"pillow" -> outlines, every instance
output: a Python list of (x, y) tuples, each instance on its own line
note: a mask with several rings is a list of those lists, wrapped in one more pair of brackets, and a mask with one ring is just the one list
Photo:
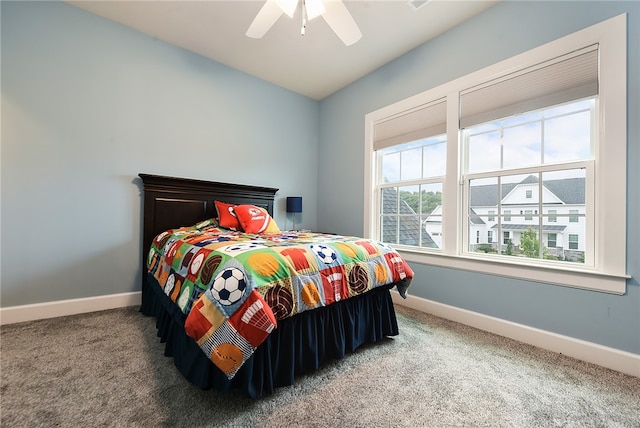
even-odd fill
[(252, 205), (236, 205), (233, 209), (244, 232), (249, 233), (280, 233), (280, 230), (274, 219), (269, 215), (267, 211), (263, 208)]
[(236, 215), (233, 210), (235, 205), (215, 200), (215, 204), (218, 215), (218, 220), (219, 226), (225, 228), (233, 230), (240, 230), (240, 224)]

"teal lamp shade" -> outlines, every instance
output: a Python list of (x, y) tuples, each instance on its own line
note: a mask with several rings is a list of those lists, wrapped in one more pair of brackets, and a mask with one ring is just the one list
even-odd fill
[(286, 209), (287, 213), (301, 213), (302, 211), (302, 197), (287, 197), (287, 202)]

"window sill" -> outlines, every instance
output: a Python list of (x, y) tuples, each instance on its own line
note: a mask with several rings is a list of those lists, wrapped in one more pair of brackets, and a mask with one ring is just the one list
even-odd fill
[(536, 282), (622, 295), (626, 293), (626, 283), (629, 276), (605, 273), (584, 269), (569, 269), (565, 267), (545, 266), (526, 266), (522, 264), (501, 260), (495, 260), (489, 257), (475, 256), (450, 255), (442, 253), (427, 253), (400, 247), (395, 248), (402, 254), (406, 261), (449, 268), (476, 272), (486, 274)]

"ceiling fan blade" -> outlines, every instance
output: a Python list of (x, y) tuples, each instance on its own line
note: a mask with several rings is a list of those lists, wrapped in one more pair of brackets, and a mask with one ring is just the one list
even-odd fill
[(333, 30), (340, 39), (348, 46), (352, 45), (360, 39), (362, 35), (354, 19), (342, 1), (343, 0), (326, 0), (325, 3), (326, 12), (321, 15), (326, 22)]
[(266, 0), (265, 4), (258, 13), (251, 24), (246, 33), (246, 36), (253, 38), (262, 38), (266, 33), (275, 23), (283, 13), (282, 9), (278, 5), (275, 0)]

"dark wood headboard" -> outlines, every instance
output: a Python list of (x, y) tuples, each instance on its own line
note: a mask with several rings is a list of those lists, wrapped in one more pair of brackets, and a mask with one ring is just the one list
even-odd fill
[(273, 216), (275, 194), (279, 189), (264, 187), (161, 176), (142, 173), (138, 176), (142, 179), (144, 191), (143, 220), (143, 245), (142, 250), (143, 272), (146, 272), (146, 261), (150, 246), (155, 236), (166, 230), (183, 226), (190, 226), (207, 219), (217, 216), (214, 200), (235, 204), (249, 204), (264, 207)]

